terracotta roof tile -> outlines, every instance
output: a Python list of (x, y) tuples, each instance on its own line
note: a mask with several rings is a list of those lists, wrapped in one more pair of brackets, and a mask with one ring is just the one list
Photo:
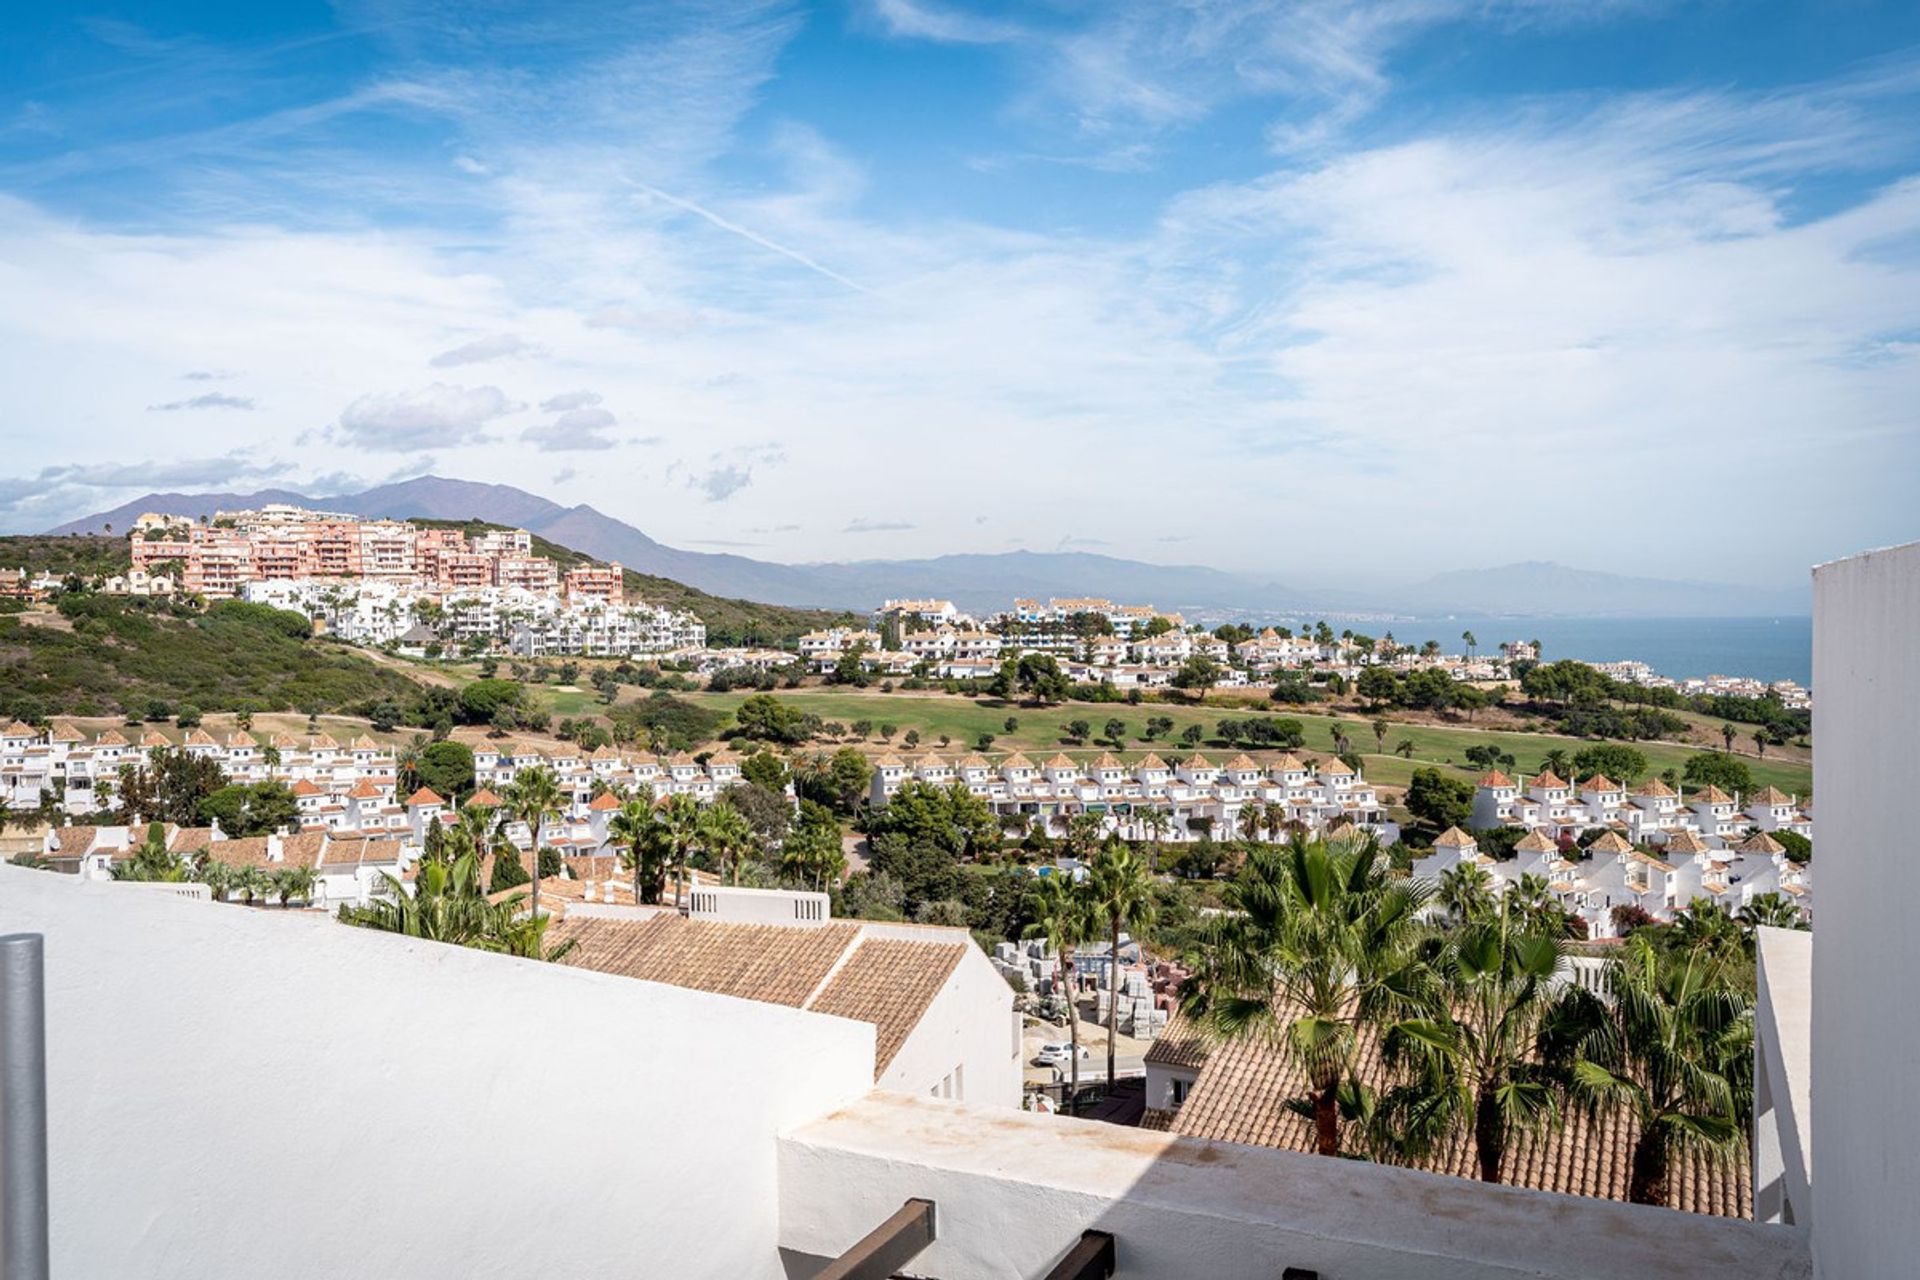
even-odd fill
[(673, 912), (643, 920), (569, 919), (548, 934), (555, 944), (571, 940), (577, 943), (561, 963), (637, 978), (797, 1008), (802, 1006), (857, 936), (858, 927), (847, 923), (805, 928), (688, 920)]
[[(1287, 1053), (1255, 1037), (1213, 1046), (1191, 1092), (1171, 1119), (1172, 1132), (1188, 1136), (1305, 1152), (1313, 1150), (1312, 1119), (1293, 1112), (1286, 1103), (1306, 1093), (1305, 1076)], [(1623, 1110), (1596, 1121), (1574, 1114), (1561, 1127), (1538, 1136), (1515, 1134), (1506, 1156), (1505, 1181), (1511, 1185), (1559, 1193), (1626, 1200), (1636, 1124)], [(1752, 1213), (1750, 1163), (1744, 1148), (1736, 1156), (1722, 1160), (1697, 1152), (1680, 1156), (1672, 1173), (1668, 1205), (1674, 1209), (1749, 1219)], [(1461, 1133), (1419, 1166), (1433, 1172), (1471, 1178), (1478, 1172), (1470, 1136)], [(1385, 1078), (1375, 1034), (1363, 1029), (1360, 1044), (1361, 1071), (1370, 1078)], [(1162, 1037), (1188, 1034), (1177, 1014)]]
[(893, 939), (865, 939), (807, 1008), (813, 1011), (871, 1022), (876, 1028), (875, 1079), (881, 1076), (960, 962), (965, 943), (932, 943)]

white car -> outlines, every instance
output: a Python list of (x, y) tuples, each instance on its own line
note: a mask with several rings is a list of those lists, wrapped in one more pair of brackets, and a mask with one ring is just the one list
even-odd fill
[[(1071, 1042), (1050, 1042), (1043, 1045), (1032, 1061), (1033, 1065), (1066, 1068), (1072, 1063), (1074, 1046)], [(1077, 1055), (1083, 1060), (1091, 1057), (1090, 1049), (1080, 1045)]]

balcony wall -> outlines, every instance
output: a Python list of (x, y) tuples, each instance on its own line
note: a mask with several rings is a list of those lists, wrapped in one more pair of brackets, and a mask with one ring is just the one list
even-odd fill
[(53, 1274), (68, 1277), (191, 1277), (195, 1280), (546, 1275), (576, 1277), (778, 1276), (775, 1134), (860, 1096), (872, 1083), (871, 1025), (348, 928), (320, 915), (243, 908), (0, 865), (0, 931), (46, 934)]
[(821, 1259), (838, 1255), (912, 1196), (936, 1201), (937, 1240), (905, 1270), (946, 1280), (997, 1280), (1043, 1276), (1087, 1228), (1115, 1235), (1119, 1280), (1274, 1280), (1286, 1266), (1316, 1271), (1325, 1280), (1731, 1280), (1802, 1280), (1812, 1274), (1805, 1230), (1501, 1187), (1395, 1168), (895, 1095), (877, 1094), (796, 1131), (780, 1142), (781, 1238), (791, 1278), (811, 1276)]

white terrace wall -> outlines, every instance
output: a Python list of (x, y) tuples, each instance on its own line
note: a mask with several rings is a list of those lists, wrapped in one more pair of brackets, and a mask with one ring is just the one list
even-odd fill
[(1920, 1014), (1915, 1013), (1914, 976), (1920, 972), (1920, 929), (1915, 928), (1911, 891), (1916, 823), (1913, 793), (1920, 762), (1914, 730), (1920, 723), (1920, 663), (1915, 660), (1915, 637), (1920, 634), (1920, 543), (1825, 564), (1814, 572), (1815, 805), (1819, 884), (1814, 911), (1811, 1080), (1811, 1190), (1815, 1256), (1821, 1275), (1848, 1280), (1913, 1276), (1920, 1262), (1920, 1109), (1913, 1101), (1915, 1063), (1920, 1063)]
[(1329, 1280), (1776, 1280), (1804, 1280), (1811, 1272), (1805, 1230), (1511, 1188), (1409, 1170), (972, 1105), (876, 1093), (781, 1140), (781, 1242), (794, 1280), (814, 1274), (820, 1260), (838, 1255), (913, 1196), (935, 1201), (937, 1239), (905, 1270), (946, 1280), (994, 1280), (1045, 1275), (1087, 1228), (1115, 1235), (1119, 1280), (1275, 1280), (1287, 1266), (1314, 1270)]
[(305, 1280), (349, 1275), (646, 1277), (779, 1275), (775, 1133), (859, 1096), (870, 1087), (873, 1033), (868, 1024), (358, 930), (319, 916), (196, 902), (0, 865), (0, 931), (46, 934), (53, 1273), (58, 1276)]

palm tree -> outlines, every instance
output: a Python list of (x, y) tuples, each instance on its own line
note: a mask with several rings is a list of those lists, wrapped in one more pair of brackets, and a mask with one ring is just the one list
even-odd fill
[(1562, 942), (1554, 934), (1534, 931), (1510, 910), (1479, 918), (1443, 944), (1431, 964), (1440, 981), (1441, 999), (1428, 1014), (1391, 1023), (1382, 1038), (1383, 1057), (1390, 1066), (1410, 1065), (1417, 1071), (1414, 1083), (1394, 1091), (1386, 1110), (1405, 1119), (1403, 1139), (1411, 1151), (1424, 1152), (1463, 1126), (1470, 1125), (1481, 1180), (1501, 1183), (1507, 1142), (1514, 1132), (1537, 1132), (1558, 1120), (1557, 1075), (1535, 1055), (1543, 1031), (1572, 1016), (1570, 999), (1556, 994), (1551, 983), (1562, 958)]
[(418, 734), (398, 748), (396, 754), (396, 766), (398, 778), (397, 789), (404, 795), (417, 790), (420, 784), (419, 768), (424, 750), (429, 741), (425, 734)]
[(1136, 819), (1147, 838), (1153, 852), (1155, 867), (1159, 866), (1162, 842), (1173, 821), (1170, 812), (1158, 806), (1149, 805), (1136, 811)]
[(239, 873), (230, 865), (208, 855), (194, 874), (194, 878), (207, 885), (217, 901), (225, 902), (238, 882)]
[(266, 872), (260, 866), (252, 865), (239, 871), (233, 881), (233, 888), (243, 895), (246, 904), (250, 906), (269, 891), (269, 884)]
[(1416, 743), (1411, 739), (1403, 739), (1394, 747), (1394, 752), (1406, 759), (1410, 760), (1416, 749)]
[(1073, 954), (1076, 947), (1093, 933), (1094, 926), (1087, 897), (1065, 874), (1052, 874), (1039, 879), (1030, 901), (1031, 922), (1024, 931), (1024, 937), (1043, 937), (1056, 954), (1057, 985), (1064, 996), (1069, 1035), (1070, 1088), (1067, 1105), (1069, 1113), (1078, 1097), (1079, 1069), (1078, 1022)]
[(1731, 754), (1733, 741), (1737, 735), (1738, 731), (1732, 723), (1723, 723), (1721, 730), (1725, 750)]
[(713, 861), (720, 875), (734, 885), (738, 884), (739, 865), (754, 845), (752, 828), (741, 813), (729, 803), (721, 801), (707, 806), (702, 812), (697, 824), (698, 841)]
[(1376, 737), (1377, 751), (1385, 752), (1385, 739), (1392, 726), (1390, 721), (1384, 717), (1377, 717), (1372, 722), (1371, 727)]
[(1764, 758), (1766, 748), (1768, 744), (1768, 734), (1764, 728), (1756, 728), (1751, 735), (1756, 747), (1757, 756)]
[(1437, 898), (1456, 922), (1465, 923), (1479, 919), (1490, 913), (1494, 898), (1491, 875), (1481, 865), (1465, 863), (1441, 872), (1437, 881)]
[(272, 892), (277, 896), (282, 907), (286, 908), (294, 897), (298, 897), (310, 902), (316, 878), (312, 868), (305, 866), (276, 868), (268, 877)]
[(1740, 909), (1735, 919), (1749, 935), (1756, 927), (1770, 927), (1800, 930), (1808, 928), (1798, 906), (1783, 893), (1769, 892), (1756, 895)]
[(676, 880), (676, 906), (685, 909), (685, 885), (688, 856), (698, 839), (699, 807), (694, 797), (684, 792), (668, 796), (659, 808), (662, 837), (674, 867)]
[(1066, 843), (1071, 854), (1082, 861), (1086, 861), (1097, 846), (1105, 820), (1105, 814), (1082, 812), (1071, 816), (1067, 822)]
[(1548, 751), (1543, 758), (1542, 770), (1563, 777), (1571, 770), (1570, 757), (1567, 751), (1561, 748), (1555, 748)]
[(647, 802), (637, 799), (627, 799), (609, 821), (608, 833), (612, 843), (624, 849), (623, 860), (632, 868), (635, 903), (657, 902), (664, 864), (660, 856), (660, 826), (657, 810)]
[(1108, 1008), (1107, 1083), (1110, 1091), (1115, 1077), (1117, 1021), (1121, 984), (1119, 942), (1122, 929), (1135, 935), (1149, 926), (1155, 917), (1152, 870), (1122, 841), (1110, 837), (1092, 861), (1084, 888), (1097, 915), (1106, 922), (1110, 946), (1110, 976)]
[(1471, 630), (1467, 630), (1462, 633), (1462, 639), (1467, 647), (1468, 655), (1470, 659), (1474, 656), (1477, 645), (1477, 638)]
[(548, 952), (542, 942), (549, 919), (537, 915), (517, 916), (518, 895), (497, 904), (489, 902), (479, 879), (479, 858), (464, 852), (450, 861), (421, 862), (412, 893), (396, 878), (383, 872), (386, 891), (364, 907), (341, 906), (341, 921), (368, 928), (530, 958), (556, 960), (572, 943)]
[(1301, 1064), (1307, 1078), (1318, 1153), (1340, 1154), (1343, 1089), (1349, 1096), (1349, 1111), (1358, 1097), (1357, 1056), (1360, 1025), (1414, 1014), (1427, 1006), (1430, 981), (1415, 955), (1416, 915), (1430, 893), (1427, 885), (1395, 877), (1377, 842), (1370, 836), (1350, 842), (1296, 841), (1285, 848), (1256, 848), (1224, 895), (1227, 912), (1213, 918), (1198, 970), (1182, 987), (1182, 1007), (1211, 1035), (1229, 1039), (1252, 1035), (1271, 1037)]
[(1569, 993), (1584, 1011), (1547, 1039), (1552, 1053), (1570, 1065), (1570, 1087), (1575, 1104), (1592, 1114), (1624, 1109), (1637, 1121), (1638, 1134), (1632, 1155), (1629, 1194), (1632, 1203), (1663, 1205), (1669, 1200), (1669, 1173), (1675, 1156), (1688, 1149), (1703, 1150), (1719, 1158), (1733, 1158), (1751, 1115), (1752, 1010), (1749, 997), (1731, 982), (1720, 959), (1700, 952), (1661, 952), (1643, 935), (1630, 938), (1614, 974), (1611, 1004), (1604, 1004), (1585, 992)]
[(504, 798), (507, 810), (528, 827), (533, 855), (530, 913), (535, 917), (539, 917), (540, 851), (546, 822), (561, 815), (563, 799), (557, 780), (548, 768), (540, 766), (519, 773), (509, 785)]
[(110, 863), (110, 874), (114, 880), (154, 882), (182, 882), (191, 879), (191, 868), (180, 856), (168, 850), (164, 825), (158, 821), (149, 823), (143, 843), (128, 858)]

